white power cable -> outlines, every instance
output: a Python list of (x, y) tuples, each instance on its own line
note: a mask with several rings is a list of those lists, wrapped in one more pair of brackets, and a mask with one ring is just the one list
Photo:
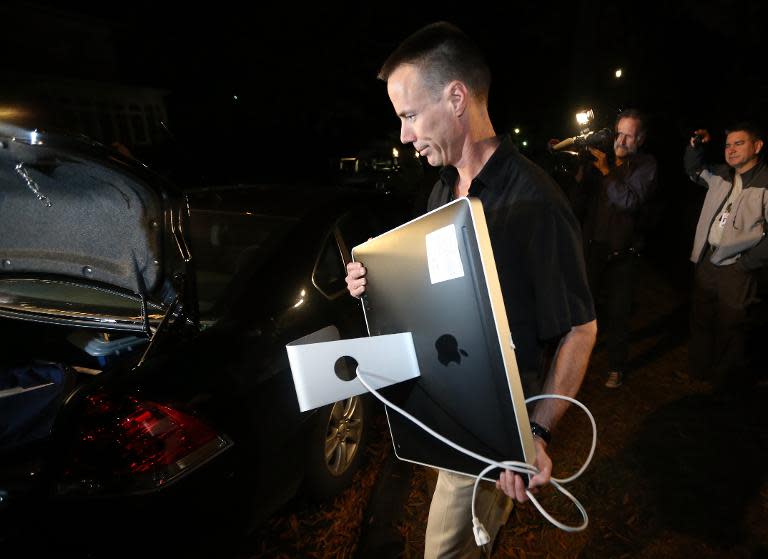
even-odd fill
[[(475, 479), (472, 502), (473, 531), (478, 545), (485, 545), (491, 540), (475, 512), (475, 502), (480, 480), (490, 471), (497, 468), (524, 474), (536, 474), (539, 470), (533, 465), (518, 461), (508, 461), (498, 462), (483, 456), (465, 448), (446, 438), (429, 427), (418, 419), (380, 395), (366, 380), (358, 367), (357, 372), (357, 377), (366, 389), (387, 406), (393, 409), (442, 442), (462, 453), (488, 465)], [(584, 411), (590, 420), (592, 428), (592, 442), (590, 451), (586, 460), (579, 470), (571, 476), (563, 479), (551, 477), (550, 482), (559, 492), (572, 501), (582, 515), (583, 523), (577, 526), (566, 525), (553, 518), (543, 507), (527, 488), (526, 494), (537, 509), (550, 523), (565, 531), (575, 532), (584, 530), (588, 524), (588, 516), (586, 511), (579, 501), (561, 485), (575, 480), (586, 470), (595, 452), (597, 440), (597, 430), (594, 418), (584, 404), (572, 398), (561, 395), (553, 394), (535, 396), (525, 400), (526, 404), (543, 399), (559, 399), (567, 401), (576, 405)]]

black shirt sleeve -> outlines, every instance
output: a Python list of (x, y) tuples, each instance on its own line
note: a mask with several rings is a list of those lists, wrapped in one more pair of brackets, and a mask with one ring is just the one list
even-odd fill
[(700, 178), (700, 174), (706, 167), (704, 155), (704, 150), (702, 146), (693, 147), (689, 145), (686, 148), (684, 154), (684, 170), (691, 180), (703, 186), (708, 186), (704, 180)]
[(641, 154), (635, 157), (635, 161), (625, 164), (631, 168), (627, 171), (619, 167), (614, 169), (602, 179), (605, 186), (607, 197), (611, 204), (620, 209), (632, 212), (639, 210), (647, 201), (655, 189), (657, 181), (657, 167), (655, 159), (651, 156)]
[(533, 290), (539, 340), (547, 340), (562, 336), (574, 326), (589, 322), (595, 318), (594, 304), (587, 280), (581, 241), (574, 217), (558, 208), (540, 205), (531, 213), (530, 232), (526, 249), (526, 265)]

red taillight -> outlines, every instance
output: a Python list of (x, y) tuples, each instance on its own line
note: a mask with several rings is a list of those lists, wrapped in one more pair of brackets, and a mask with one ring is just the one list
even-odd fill
[(59, 488), (61, 494), (84, 493), (137, 493), (151, 491), (178, 479), (185, 473), (204, 463), (230, 446), (232, 442), (196, 418), (165, 405), (132, 397), (116, 398), (97, 394), (87, 399), (82, 427)]
[(136, 402), (136, 411), (118, 422), (124, 443), (127, 457), (131, 458), (130, 469), (134, 472), (148, 472), (156, 469), (158, 465), (167, 466), (177, 462), (215, 438), (218, 434), (195, 418), (163, 405), (152, 402)]

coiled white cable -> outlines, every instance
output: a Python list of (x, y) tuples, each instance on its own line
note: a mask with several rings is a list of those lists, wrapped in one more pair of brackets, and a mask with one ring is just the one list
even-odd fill
[[(497, 468), (508, 470), (523, 474), (538, 474), (538, 469), (533, 465), (518, 461), (508, 461), (498, 462), (485, 457), (463, 447), (441, 435), (407, 412), (380, 395), (366, 380), (358, 367), (357, 372), (357, 377), (367, 390), (387, 406), (396, 411), (420, 427), (431, 435), (452, 448), (488, 465), (475, 479), (472, 502), (472, 510), (473, 530), (478, 545), (483, 545), (489, 542), (490, 538), (475, 513), (475, 502), (480, 480), (490, 471)], [(592, 442), (590, 451), (586, 460), (579, 470), (573, 475), (563, 479), (551, 477), (550, 482), (559, 492), (572, 501), (582, 515), (583, 523), (577, 526), (572, 526), (562, 523), (551, 516), (527, 488), (526, 494), (537, 509), (547, 520), (555, 526), (567, 532), (576, 532), (584, 530), (588, 524), (588, 516), (586, 511), (579, 501), (561, 485), (574, 481), (584, 472), (589, 465), (595, 452), (597, 440), (597, 432), (595, 420), (591, 413), (581, 402), (566, 396), (554, 394), (534, 396), (525, 400), (526, 404), (543, 399), (561, 399), (574, 404), (581, 408), (589, 418), (592, 428)]]

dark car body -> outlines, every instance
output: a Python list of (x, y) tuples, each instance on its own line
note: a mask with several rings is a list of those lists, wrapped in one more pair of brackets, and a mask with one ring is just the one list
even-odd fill
[[(10, 418), (0, 435), (0, 509), (4, 527), (0, 547), (20, 534), (55, 531), (64, 546), (84, 541), (68, 527), (87, 519), (89, 542), (132, 533), (125, 545), (174, 533), (192, 549), (219, 545), (215, 534), (251, 526), (290, 498), (304, 482), (317, 497), (334, 494), (349, 481), (361, 459), (368, 404), (359, 397), (314, 412), (300, 413), (284, 347), (290, 342), (325, 327), (334, 326), (342, 338), (366, 335), (359, 303), (346, 294), (344, 266), (352, 246), (407, 219), (407, 205), (382, 192), (312, 186), (242, 185), (181, 190), (135, 161), (86, 140), (0, 125), (0, 338), (5, 348), (0, 357), (0, 375), (14, 371), (21, 380), (0, 394), (0, 417)], [(29, 378), (52, 367), (61, 374), (56, 382), (34, 384)], [(35, 414), (18, 413), (32, 405), (40, 405)]]

